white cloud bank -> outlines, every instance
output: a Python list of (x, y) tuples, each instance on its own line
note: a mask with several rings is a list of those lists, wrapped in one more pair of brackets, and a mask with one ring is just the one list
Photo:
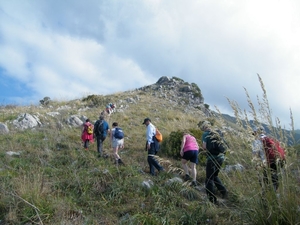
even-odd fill
[(88, 94), (104, 94), (127, 90), (154, 83), (162, 76), (177, 76), (187, 81), (198, 84), (208, 104), (230, 111), (226, 96), (240, 103), (241, 108), (248, 108), (243, 86), (247, 89), (254, 101), (262, 93), (257, 77), (257, 72), (262, 77), (274, 115), (280, 118), (287, 127), (289, 123), (289, 108), (292, 108), (296, 126), (300, 127), (297, 117), (300, 112), (300, 101), (297, 100), (298, 86), (300, 82), (299, 70), (300, 38), (300, 2), (295, 0), (281, 1), (241, 1), (235, 0), (221, 1), (138, 0), (118, 1), (114, 0), (58, 1), (42, 1), (38, 0), (24, 1), (11, 0), (0, 2), (0, 66), (3, 72), (1, 78), (12, 77), (24, 83), (32, 92), (31, 99), (40, 99), (45, 96), (53, 98), (76, 98)]

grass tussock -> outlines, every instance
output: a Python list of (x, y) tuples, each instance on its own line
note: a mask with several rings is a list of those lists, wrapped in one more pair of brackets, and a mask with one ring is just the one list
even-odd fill
[[(300, 220), (298, 216), (300, 208), (299, 191), (299, 148), (296, 144), (290, 145), (287, 141), (286, 135), (282, 132), (279, 118), (273, 119), (262, 80), (258, 75), (262, 90), (262, 99), (257, 98), (259, 107), (257, 110), (246, 89), (245, 91), (250, 111), (240, 109), (237, 103), (228, 99), (236, 118), (235, 124), (224, 119), (218, 109), (214, 117), (208, 118), (199, 108), (187, 107), (185, 103), (170, 102), (167, 98), (158, 96), (155, 92), (132, 91), (106, 96), (89, 96), (82, 99), (68, 102), (51, 101), (48, 105), (21, 107), (1, 107), (0, 112), (0, 121), (8, 125), (10, 133), (0, 135), (0, 224), (182, 224), (186, 225), (203, 224), (264, 224), (268, 225), (279, 224), (299, 224)], [(229, 191), (229, 197), (223, 201), (217, 193), (216, 194), (220, 200), (220, 206), (213, 205), (207, 200), (204, 187), (205, 177), (205, 157), (199, 153), (199, 163), (197, 170), (198, 189), (192, 188), (189, 182), (171, 182), (174, 178), (183, 177), (179, 154), (182, 131), (189, 130), (196, 138), (201, 146), (201, 133), (197, 125), (200, 120), (212, 120), (215, 126), (225, 131), (225, 137), (230, 146), (220, 177)], [(81, 129), (68, 126), (65, 121), (70, 115), (84, 116), (95, 121), (108, 102), (116, 103), (118, 111), (106, 119), (110, 125), (116, 120), (125, 132), (125, 148), (119, 153), (126, 166), (115, 166), (109, 141), (104, 141), (104, 148), (108, 158), (98, 158), (96, 152), (96, 143), (91, 144), (89, 151), (84, 150), (80, 139)], [(276, 193), (267, 187), (264, 192), (259, 182), (261, 171), (255, 168), (251, 153), (252, 127), (250, 120), (254, 120), (254, 125), (267, 124), (271, 135), (279, 138), (281, 142), (286, 144), (287, 156), (287, 163), (280, 173), (280, 187)], [(145, 127), (141, 123), (145, 117), (149, 117), (162, 133), (164, 137), (158, 159), (167, 171), (150, 177), (145, 148)], [(12, 122), (19, 114), (27, 112), (38, 116), (44, 126), (22, 131), (14, 127)], [(243, 164), (243, 170), (225, 172), (225, 166)], [(48, 112), (60, 112), (56, 117), (47, 115)], [(20, 155), (7, 155), (9, 151), (18, 152)], [(151, 188), (145, 187), (144, 182), (150, 182)], [(293, 117), (291, 111), (291, 127), (293, 131)], [(133, 98), (134, 102), (126, 101)]]

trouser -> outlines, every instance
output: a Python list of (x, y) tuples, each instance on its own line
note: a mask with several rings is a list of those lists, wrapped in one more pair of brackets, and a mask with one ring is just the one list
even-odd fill
[[(269, 171), (271, 176), (271, 180), (273, 185), (273, 187), (275, 191), (277, 190), (279, 186), (278, 169), (278, 164), (277, 166), (276, 162), (271, 162), (269, 166)], [(268, 168), (264, 168), (263, 173), (263, 181), (266, 186), (270, 185), (269, 184), (268, 169)]]
[(154, 176), (155, 174), (155, 168), (159, 171), (165, 170), (163, 168), (155, 158), (153, 155), (148, 155), (148, 162), (150, 170), (150, 174)]
[(96, 139), (97, 143), (97, 151), (99, 154), (99, 156), (103, 156), (103, 143), (106, 138), (107, 137), (100, 137), (98, 135)]
[(214, 184), (223, 196), (224, 195), (227, 193), (227, 192), (226, 188), (225, 188), (220, 179), (218, 176), (220, 169), (221, 165), (223, 164), (224, 158), (222, 157), (218, 157), (216, 158), (207, 160), (206, 169), (206, 183), (205, 181), (206, 188), (206, 192), (210, 201), (214, 203), (218, 200), (217, 199), (214, 193)]
[(86, 139), (84, 142), (84, 148), (88, 149), (89, 147), (89, 139)]

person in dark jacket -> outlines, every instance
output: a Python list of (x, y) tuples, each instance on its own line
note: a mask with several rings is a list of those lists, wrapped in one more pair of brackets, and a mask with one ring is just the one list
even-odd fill
[(109, 127), (108, 123), (104, 120), (104, 116), (102, 115), (100, 115), (99, 120), (97, 120), (94, 126), (94, 130), (93, 132), (95, 139), (96, 137), (97, 145), (97, 152), (99, 153), (99, 157), (103, 157), (103, 143), (109, 133)]

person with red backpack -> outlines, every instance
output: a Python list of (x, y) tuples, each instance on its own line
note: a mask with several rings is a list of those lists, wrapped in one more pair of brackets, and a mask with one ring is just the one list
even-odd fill
[(82, 133), (81, 138), (84, 144), (85, 151), (86, 150), (88, 150), (89, 146), (90, 141), (92, 144), (94, 139), (93, 135), (93, 131), (94, 127), (92, 123), (91, 124), (89, 119), (86, 119), (86, 121), (83, 125)]
[(281, 146), (279, 141), (266, 135), (263, 127), (259, 127), (255, 132), (258, 132), (260, 139), (262, 143), (262, 147), (265, 155), (265, 159), (266, 159), (264, 163), (266, 166), (264, 169), (263, 180), (266, 185), (270, 184), (269, 183), (268, 175), (268, 171), (266, 168), (268, 168), (271, 174), (271, 178), (274, 190), (276, 191), (278, 189), (279, 185), (278, 172), (280, 168), (284, 165), (285, 161), (285, 151), (283, 147)]

